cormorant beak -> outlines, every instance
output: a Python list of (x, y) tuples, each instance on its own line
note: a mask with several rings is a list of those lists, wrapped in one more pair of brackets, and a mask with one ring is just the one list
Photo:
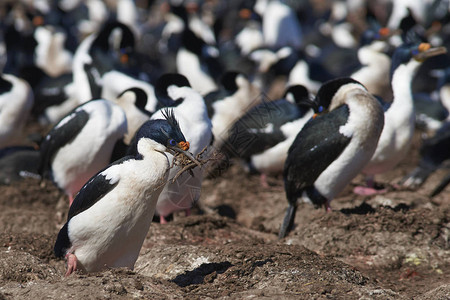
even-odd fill
[(181, 141), (175, 146), (169, 146), (168, 148), (176, 152), (182, 153), (198, 166), (201, 167), (201, 163), (195, 158), (194, 157), (191, 153), (187, 151), (189, 148), (189, 142), (185, 142)]
[(389, 38), (391, 35), (392, 37), (392, 32), (389, 28), (385, 27), (381, 28), (380, 28), (378, 32), (379, 36), (379, 40), (385, 40)]
[(397, 34), (401, 33), (401, 30), (398, 29), (394, 30), (390, 29), (386, 27), (383, 27), (379, 29), (378, 33), (379, 37), (378, 40), (384, 41)]
[(44, 18), (41, 16), (35, 16), (34, 18), (33, 16), (32, 22), (34, 26), (39, 26), (44, 24)]
[(189, 149), (190, 145), (188, 141), (184, 142), (185, 141), (182, 141), (178, 143), (178, 147), (183, 150), (186, 151)]
[(305, 100), (301, 103), (305, 103), (305, 104), (313, 109), (314, 113), (312, 117), (312, 119), (314, 119), (318, 116), (322, 114), (324, 111), (324, 110), (323, 106), (319, 106), (314, 100), (310, 100), (309, 99)]
[(121, 54), (120, 57), (120, 61), (123, 65), (124, 64), (128, 63), (129, 59), (129, 58), (127, 54)]
[(418, 49), (419, 53), (414, 55), (414, 58), (418, 61), (424, 61), (429, 58), (435, 56), (447, 53), (447, 49), (444, 47), (437, 47), (431, 48), (431, 45), (427, 43), (421, 43), (418, 47)]
[(246, 20), (250, 19), (252, 12), (248, 9), (244, 8), (239, 11), (239, 15), (241, 19), (245, 19)]

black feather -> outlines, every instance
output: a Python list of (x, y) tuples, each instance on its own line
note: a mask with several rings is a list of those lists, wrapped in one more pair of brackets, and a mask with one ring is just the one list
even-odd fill
[(89, 115), (86, 111), (77, 108), (66, 116), (71, 117), (64, 125), (59, 126), (60, 122), (52, 128), (40, 146), (40, 161), (38, 169), (39, 174), (44, 177), (48, 177), (51, 166), (51, 162), (54, 156), (59, 149), (74, 139), (87, 123), (89, 119)]
[(106, 177), (103, 173), (104, 171), (114, 165), (118, 165), (126, 161), (135, 158), (130, 156), (126, 156), (114, 162), (104, 169), (100, 171), (95, 175), (84, 185), (76, 196), (69, 210), (68, 217), (68, 221), (73, 217), (78, 214), (88, 209), (100, 200), (104, 196), (108, 193), (115, 188), (119, 181), (112, 184), (110, 179), (106, 179)]
[(307, 187), (312, 187), (315, 181), (320, 175), (342, 152), (351, 140), (351, 137), (344, 136), (339, 131), (339, 127), (346, 124), (349, 114), (348, 106), (342, 104), (342, 106), (330, 112), (309, 121), (297, 136), (289, 150), (284, 169), (283, 175), (285, 183), (285, 189), (287, 198), (289, 202), (295, 204), (297, 199)]
[(71, 246), (71, 243), (68, 234), (68, 223), (66, 223), (60, 230), (58, 234), (57, 239), (54, 246), (54, 253), (56, 257), (62, 258), (66, 255), (67, 251)]
[(175, 129), (180, 129), (178, 120), (176, 118), (174, 114), (173, 109), (165, 108), (162, 110), (162, 114), (166, 120), (167, 120), (170, 125), (171, 126)]

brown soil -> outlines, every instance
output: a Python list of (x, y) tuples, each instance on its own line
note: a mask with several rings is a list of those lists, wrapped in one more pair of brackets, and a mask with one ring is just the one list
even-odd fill
[[(277, 240), (277, 233), (287, 204), (281, 178), (269, 178), (269, 188), (262, 188), (258, 177), (247, 175), (239, 165), (235, 165), (218, 178), (205, 180), (200, 203), (189, 218), (177, 213), (168, 225), (152, 224), (134, 271), (121, 269), (92, 274), (74, 274), (64, 279), (65, 262), (54, 257), (52, 252), (54, 241), (67, 212), (67, 198), (50, 183), (29, 179), (0, 187), (0, 299), (60, 299), (64, 298), (93, 299), (103, 298), (114, 299), (128, 298), (153, 299), (240, 299), (244, 298), (271, 299), (450, 299), (450, 200), (448, 189), (432, 200), (427, 195), (446, 171), (437, 171), (418, 191), (392, 190), (383, 195), (367, 197), (353, 195), (351, 191), (354, 185), (363, 183), (363, 177), (357, 177), (341, 196), (332, 202), (333, 212), (326, 213), (307, 204), (301, 204), (296, 217), (294, 230), (283, 240)], [(409, 156), (394, 170), (377, 178), (384, 183), (394, 183), (415, 166), (419, 141), (418, 137)]]

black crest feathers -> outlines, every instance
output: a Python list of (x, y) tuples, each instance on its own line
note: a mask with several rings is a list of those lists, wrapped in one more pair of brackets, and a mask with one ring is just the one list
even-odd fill
[(179, 129), (179, 124), (173, 112), (173, 109), (168, 108), (164, 108), (162, 111), (162, 114), (164, 117), (168, 122), (171, 126), (177, 129)]

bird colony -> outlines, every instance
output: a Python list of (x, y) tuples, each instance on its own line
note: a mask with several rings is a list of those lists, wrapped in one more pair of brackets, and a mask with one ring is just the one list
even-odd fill
[[(435, 272), (449, 279), (449, 219), (450, 97), (450, 1), (443, 0), (415, 1), (387, 0), (365, 1), (213, 0), (148, 0), (4, 1), (0, 5), (0, 182), (3, 187), (15, 187), (46, 194), (49, 210), (56, 211), (56, 217), (47, 220), (47, 241), (59, 280), (124, 269), (144, 275), (193, 270), (172, 261), (166, 271), (150, 272), (167, 254), (153, 250), (173, 237), (164, 230), (191, 230), (187, 224), (229, 222), (250, 232), (242, 235), (262, 237), (238, 240), (238, 244), (257, 244), (259, 248), (269, 247), (277, 256), (283, 247), (306, 247), (287, 251), (308, 251), (335, 256), (358, 269), (370, 269), (369, 256), (360, 245), (361, 256), (350, 244), (337, 246), (338, 236), (328, 240), (323, 230), (329, 226), (350, 231), (349, 219), (359, 217), (379, 229), (382, 218), (399, 220), (409, 213), (423, 215), (423, 209), (438, 211), (433, 243), (442, 242), (447, 254), (432, 265)], [(214, 265), (215, 269), (202, 275), (200, 283), (213, 273), (210, 283), (225, 281), (227, 272), (240, 263), (223, 264), (199, 255), (196, 266)], [(404, 242), (393, 239), (379, 250), (423, 266), (428, 256), (413, 251), (396, 254), (391, 245)], [(300, 295), (317, 297), (307, 286), (318, 280), (300, 276), (304, 283), (281, 292), (278, 288), (268, 295)], [(379, 287), (382, 299), (401, 298), (401, 291), (387, 285)], [(233, 240), (233, 236), (219, 238), (205, 229), (196, 238), (200, 240)], [(184, 287), (193, 283), (178, 274), (167, 278)], [(336, 286), (319, 292), (345, 298)], [(13, 225), (0, 224), (2, 233), (14, 236)], [(426, 274), (414, 270), (400, 278), (407, 280)], [(252, 268), (274, 263), (267, 256)], [(366, 241), (377, 244), (376, 236), (367, 233)], [(1, 200), (2, 210), (15, 201)], [(328, 251), (340, 246), (341, 254)], [(387, 232), (403, 229), (394, 225)], [(7, 278), (0, 270), (0, 282)], [(381, 253), (374, 251), (371, 260)]]

